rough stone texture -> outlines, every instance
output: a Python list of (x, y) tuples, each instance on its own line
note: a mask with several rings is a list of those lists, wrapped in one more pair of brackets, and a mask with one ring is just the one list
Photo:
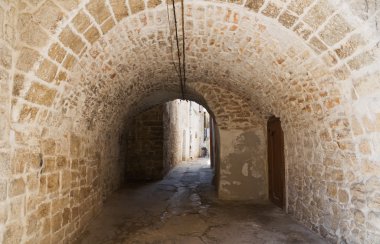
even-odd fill
[(164, 136), (163, 113), (163, 105), (158, 105), (139, 114), (128, 123), (127, 134), (125, 168), (126, 178), (125, 176), (126, 181), (143, 180), (157, 180), (162, 178), (168, 169), (164, 169), (164, 163), (163, 159), (164, 151)]
[[(207, 91), (199, 90), (200, 84), (207, 84), (212, 90), (223, 89), (246, 102), (249, 111), (261, 118), (273, 114), (281, 118), (284, 127), (287, 176), (287, 211), (300, 221), (332, 242), (344, 241), (348, 243), (378, 243), (380, 238), (380, 213), (375, 203), (380, 189), (378, 185), (380, 146), (379, 62), (378, 33), (379, 12), (374, 1), (343, 0), (338, 4), (333, 0), (283, 2), (266, 0), (238, 2), (186, 1), (187, 81), (187, 96), (208, 107), (215, 113), (224, 108), (210, 105), (219, 103)], [(163, 4), (139, 13), (146, 5), (136, 1), (125, 1), (132, 14), (117, 22), (110, 1), (51, 0), (47, 1), (0, 1), (0, 44), (3, 54), (0, 65), (0, 140), (1, 180), (6, 180), (8, 189), (13, 180), (22, 178), (31, 189), (14, 197), (8, 195), (5, 201), (1, 200), (0, 207), (10, 209), (10, 203), (22, 198), (25, 212), (10, 220), (3, 217), (0, 223), (0, 240), (4, 243), (19, 243), (68, 242), (74, 238), (100, 209), (103, 201), (122, 181), (123, 166), (118, 159), (121, 128), (129, 113), (145, 107), (147, 103), (154, 104), (180, 97), (177, 76), (173, 68), (166, 8)], [(11, 174), (13, 152), (21, 148), (37, 154), (41, 153), (41, 140), (54, 139), (56, 146), (55, 155), (43, 156), (38, 167), (25, 167), (23, 173)], [(73, 18), (82, 11), (88, 16), (90, 22), (102, 35), (91, 45), (76, 27)], [(59, 68), (57, 73), (65, 75), (55, 77), (51, 83), (37, 76), (38, 69), (46, 58)], [(28, 231), (26, 218), (32, 218), (44, 204), (50, 205), (56, 201), (62, 201), (56, 214), (50, 213), (50, 206)], [(47, 162), (55, 161), (58, 156), (65, 156), (68, 163), (61, 168), (54, 167), (54, 172), (40, 172)], [(32, 14), (44, 12), (38, 10), (47, 6), (58, 16), (49, 16), (42, 24), (30, 20)], [(48, 193), (48, 180), (51, 174), (60, 174), (60, 188)], [(288, 29), (281, 15), (287, 11), (299, 19)], [(57, 43), (65, 52), (53, 57), (47, 52)], [(336, 23), (343, 23), (342, 31), (331, 36)], [(342, 178), (338, 181), (334, 173), (330, 174), (330, 167), (341, 171)], [(71, 209), (71, 222), (64, 221), (65, 208)], [(334, 12), (343, 18), (334, 22)], [(37, 89), (43, 89), (43, 94), (36, 94)], [(40, 75), (51, 73), (40, 70)], [(31, 26), (28, 34), (27, 24)], [(331, 56), (334, 51), (338, 57)]]

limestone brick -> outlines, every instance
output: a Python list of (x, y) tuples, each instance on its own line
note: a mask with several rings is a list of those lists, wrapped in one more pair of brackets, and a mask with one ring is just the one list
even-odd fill
[(320, 0), (308, 11), (303, 19), (307, 24), (315, 30), (331, 15), (332, 15), (333, 11), (329, 4), (327, 0)]
[(80, 1), (81, 0), (56, 0), (56, 2), (67, 10), (72, 10), (79, 5)]
[(128, 0), (128, 1), (132, 14), (134, 14), (141, 11), (145, 9), (145, 5), (144, 1), (134, 0)]
[(112, 7), (115, 18), (119, 21), (125, 17), (126, 17), (129, 15), (127, 6), (126, 5), (126, 1), (122, 0), (111, 0), (110, 3)]
[(147, 5), (148, 8), (154, 8), (161, 4), (161, 0), (148, 0)]
[(2, 46), (1, 48), (0, 46), (0, 65), (4, 67), (5, 68), (10, 69), (11, 67), (12, 62), (12, 58), (11, 49), (7, 48), (6, 46)]
[(70, 48), (74, 53), (79, 54), (82, 49), (84, 48), (85, 44), (80, 37), (73, 33), (71, 29), (68, 27), (66, 27), (61, 33), (59, 37), (59, 38), (63, 45)]
[[(280, 116), (284, 127), (287, 171), (288, 211), (308, 227), (335, 242), (344, 240), (349, 243), (377, 243), (379, 232), (379, 169), (378, 154), (380, 125), (378, 73), (377, 18), (374, 2), (342, 1), (339, 5), (331, 0), (248, 1), (185, 1), (187, 72), (186, 96), (208, 106), (213, 113), (224, 136), (233, 135), (236, 143), (245, 138), (245, 132), (256, 135), (265, 146), (265, 133), (259, 125), (270, 115)], [(180, 97), (178, 79), (174, 69), (165, 2), (160, 1), (78, 0), (34, 1), (16, 3), (7, 0), (0, 7), (0, 145), (0, 200), (12, 202), (14, 206), (0, 204), (0, 222), (5, 226), (0, 231), (0, 240), (4, 243), (19, 243), (70, 242), (71, 235), (76, 236), (100, 208), (103, 200), (118, 187), (122, 179), (123, 166), (118, 162), (119, 135), (126, 118), (135, 111), (151, 105)], [(27, 190), (25, 211), (16, 211)], [(327, 209), (340, 218), (325, 218)], [(41, 224), (31, 225), (34, 219), (40, 220)], [(258, 161), (251, 164), (261, 170)], [(11, 220), (7, 220), (9, 211), (13, 211)], [(223, 186), (236, 192), (237, 188)], [(231, 152), (225, 152), (226, 160)]]
[(333, 45), (344, 38), (346, 34), (352, 31), (353, 29), (344, 19), (343, 17), (338, 14), (332, 17), (324, 28), (321, 32), (320, 35), (322, 39), (325, 43), (329, 45)]
[(102, 24), (101, 29), (103, 33), (104, 34), (105, 34), (113, 27), (114, 27), (115, 24), (112, 18), (109, 18), (107, 21)]
[(60, 186), (60, 180), (59, 175), (58, 173), (54, 173), (47, 176), (47, 191), (48, 193), (52, 193), (57, 192)]
[(23, 229), (21, 225), (16, 222), (11, 223), (13, 224), (8, 224), (5, 228), (4, 236), (3, 239), (3, 243), (6, 244), (21, 243)]
[(305, 8), (309, 7), (313, 0), (291, 0), (290, 5), (289, 3), (288, 9), (294, 12), (299, 15), (302, 15), (304, 13), (305, 9)]
[(263, 6), (264, 2), (264, 0), (259, 0), (257, 1), (253, 0), (249, 0), (246, 2), (246, 6), (251, 9), (255, 11), (256, 12), (258, 12), (261, 7)]
[(100, 25), (109, 17), (110, 17), (110, 12), (109, 12), (107, 7), (105, 4), (104, 0), (99, 1), (95, 0), (91, 0), (86, 6), (86, 7), (91, 15), (95, 18), (96, 22)]
[(25, 47), (21, 49), (19, 57), (18, 56), (16, 67), (21, 70), (26, 72), (30, 70), (33, 66), (36, 61), (40, 58), (40, 56), (38, 52), (32, 49)]
[(37, 76), (43, 80), (47, 81), (48, 82), (52, 82), (55, 77), (58, 68), (55, 64), (50, 61), (46, 59), (40, 64), (39, 68), (37, 71)]
[(51, 1), (45, 1), (37, 11), (33, 15), (36, 20), (38, 20), (39, 24), (47, 30), (51, 31), (49, 32), (54, 32), (57, 28), (59, 23), (63, 18), (64, 15), (60, 8), (54, 3)]
[(87, 30), (90, 25), (91, 25), (91, 21), (90, 19), (82, 9), (74, 18), (72, 21), (72, 22), (74, 26), (78, 31), (82, 33)]
[(98, 28), (92, 27), (88, 29), (84, 35), (87, 40), (92, 44), (93, 43), (100, 38), (100, 34), (98, 30), (96, 29)]
[(281, 9), (276, 5), (270, 2), (262, 11), (263, 14), (269, 17), (276, 18), (279, 14)]
[(52, 45), (51, 46), (49, 50), (49, 55), (51, 58), (59, 63), (61, 63), (63, 60), (66, 54), (66, 51), (57, 43), (56, 43)]
[(17, 196), (23, 194), (25, 191), (25, 184), (24, 179), (20, 178), (16, 178), (16, 179), (11, 180), (9, 188), (8, 196), (11, 197)]
[(288, 11), (287, 11), (283, 13), (282, 13), (279, 18), (279, 22), (282, 23), (285, 27), (289, 28), (293, 26), (297, 19), (297, 17), (293, 15)]
[(52, 103), (57, 92), (56, 90), (47, 87), (38, 83), (32, 83), (32, 84), (27, 94), (26, 99), (30, 101), (41, 105), (50, 106)]

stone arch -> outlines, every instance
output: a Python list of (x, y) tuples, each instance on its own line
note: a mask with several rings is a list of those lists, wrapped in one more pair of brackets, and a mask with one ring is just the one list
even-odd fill
[[(204, 85), (229, 91), (247, 101), (249, 107), (263, 118), (270, 113), (283, 117), (284, 124), (288, 178), (295, 181), (288, 183), (288, 212), (312, 229), (333, 240), (356, 242), (379, 240), (379, 211), (376, 204), (378, 197), (379, 147), (380, 113), (379, 109), (378, 34), (377, 24), (380, 12), (374, 6), (367, 6), (360, 1), (271, 1), (257, 1), (245, 0), (232, 3), (204, 1), (186, 1), (186, 24), (187, 28), (189, 88), (199, 92)], [(178, 91), (177, 79), (172, 69), (165, 8), (165, 3), (160, 1), (115, 0), (69, 1), (54, 0), (11, 3), (1, 2), (1, 83), (3, 88), (1, 107), (3, 134), (1, 134), (2, 156), (8, 164), (1, 175), (5, 192), (3, 207), (20, 201), (28, 207), (24, 215), (15, 217), (18, 221), (3, 221), (6, 227), (2, 233), (6, 241), (11, 234), (20, 241), (39, 240), (48, 238), (69, 239), (81, 230), (66, 231), (72, 223), (85, 223), (100, 207), (103, 198), (118, 186), (116, 158), (118, 147), (116, 137), (126, 113), (140, 102), (143, 97), (161, 90)], [(64, 196), (53, 201), (63, 202), (63, 207), (48, 211), (48, 218), (43, 215), (36, 230), (20, 221), (32, 221), (50, 202), (48, 196), (59, 190)], [(49, 233), (45, 233), (42, 227), (48, 220), (56, 221)], [(64, 185), (60, 180), (70, 176), (71, 184)], [(86, 184), (80, 185), (81, 174), (86, 175)], [(114, 181), (101, 184), (100, 179), (113, 178)], [(211, 94), (202, 94), (205, 100), (212, 100)], [(51, 173), (48, 166), (49, 162), (55, 166)], [(115, 123), (106, 130), (109, 121)], [(38, 174), (43, 167), (46, 174)]]

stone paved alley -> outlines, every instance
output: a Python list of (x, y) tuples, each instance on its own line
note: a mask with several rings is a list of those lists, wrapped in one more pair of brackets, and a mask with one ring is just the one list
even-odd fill
[(136, 183), (127, 185), (112, 195), (107, 201), (101, 214), (90, 224), (85, 233), (77, 242), (85, 244), (105, 243), (171, 243), (178, 243), (182, 244), (189, 243), (258, 243), (325, 243), (322, 239), (293, 220), (280, 209), (269, 203), (265, 205), (257, 205), (247, 202), (224, 202), (216, 198), (214, 188), (211, 183), (213, 174), (213, 170), (209, 167), (207, 159), (201, 159), (193, 161), (187, 161), (174, 168), (163, 180), (151, 183)]

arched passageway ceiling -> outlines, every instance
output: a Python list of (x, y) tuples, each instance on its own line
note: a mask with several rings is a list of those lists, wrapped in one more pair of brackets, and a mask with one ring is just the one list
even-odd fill
[[(194, 84), (197, 88), (188, 87), (186, 95), (186, 99), (196, 102), (206, 108), (216, 121), (217, 125), (222, 129), (248, 129), (252, 127), (265, 124), (264, 120), (261, 120), (264, 116), (258, 111), (243, 97), (236, 95), (235, 93), (217, 86), (208, 83), (198, 82)], [(137, 104), (131, 104), (127, 114), (120, 120), (125, 122), (132, 118), (137, 114), (159, 104), (182, 98), (178, 91), (178, 87), (174, 87), (177, 89), (171, 91), (167, 89), (163, 90), (156, 90), (150, 94), (145, 94), (138, 100)]]
[[(307, 123), (325, 117), (331, 109), (341, 110), (339, 105), (352, 99), (352, 79), (344, 83), (338, 80), (348, 80), (355, 71), (369, 65), (375, 65), (376, 40), (372, 34), (376, 27), (376, 12), (370, 16), (363, 15), (357, 2), (349, 3), (342, 1), (336, 5), (329, 1), (243, 1), (235, 4), (203, 1), (186, 1), (186, 23), (188, 79), (189, 85), (198, 81), (206, 81), (225, 88), (245, 97), (263, 113), (274, 113), (296, 123)], [(21, 6), (19, 26), (21, 43), (27, 44), (21, 48), (16, 66), (22, 73), (28, 72), (23, 84), (17, 82), (14, 96), (18, 98), (14, 104), (12, 117), (14, 121), (41, 122), (63, 108), (64, 114), (76, 116), (82, 114), (90, 116), (99, 115), (99, 120), (108, 123), (110, 118), (120, 115), (129, 104), (135, 103), (149, 91), (175, 87), (178, 80), (173, 69), (165, 4), (158, 1), (126, 1), (100, 1), (82, 1), (77, 7), (73, 1), (64, 1), (37, 3), (38, 12), (30, 3)], [(22, 34), (22, 26), (27, 26), (32, 35), (39, 32), (47, 33), (39, 38)], [(361, 15), (352, 15), (351, 6)], [(45, 21), (33, 22), (34, 16)], [(34, 12), (33, 16), (22, 12)], [(137, 14), (146, 7), (146, 11)]]

